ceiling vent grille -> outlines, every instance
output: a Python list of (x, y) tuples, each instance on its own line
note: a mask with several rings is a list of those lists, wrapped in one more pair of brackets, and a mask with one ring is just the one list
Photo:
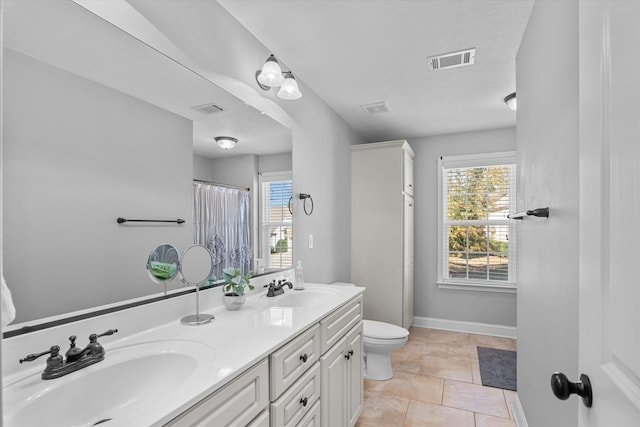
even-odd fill
[(190, 107), (193, 109), (201, 113), (206, 115), (215, 113), (223, 111), (223, 108), (214, 104), (210, 103), (209, 104), (199, 105), (201, 106)]
[(465, 66), (474, 64), (475, 60), (475, 48), (471, 48), (462, 51), (454, 52), (433, 56), (427, 58), (428, 66), (429, 70), (437, 70)]
[(365, 105), (361, 105), (361, 107), (366, 113), (371, 114), (376, 114), (380, 113), (389, 112), (390, 111), (388, 105), (383, 101), (379, 102)]

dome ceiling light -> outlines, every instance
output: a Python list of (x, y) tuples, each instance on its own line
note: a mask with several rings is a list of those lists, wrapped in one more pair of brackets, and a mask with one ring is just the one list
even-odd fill
[(227, 150), (234, 148), (238, 141), (238, 139), (236, 138), (225, 136), (219, 136), (214, 138), (220, 148)]

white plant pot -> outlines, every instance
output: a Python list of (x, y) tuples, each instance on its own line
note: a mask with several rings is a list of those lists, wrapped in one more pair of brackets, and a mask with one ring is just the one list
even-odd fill
[(246, 294), (240, 295), (231, 295), (223, 294), (223, 303), (228, 311), (235, 311), (240, 309), (244, 304), (246, 300)]

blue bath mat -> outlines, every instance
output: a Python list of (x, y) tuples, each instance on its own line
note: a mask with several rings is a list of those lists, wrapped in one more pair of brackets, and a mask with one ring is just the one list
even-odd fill
[(482, 385), (493, 387), (517, 391), (517, 351), (503, 350), (478, 346), (477, 349), (479, 360), (481, 379)]

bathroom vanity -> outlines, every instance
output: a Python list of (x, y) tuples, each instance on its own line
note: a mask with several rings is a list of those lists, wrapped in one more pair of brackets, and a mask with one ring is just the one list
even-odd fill
[[(154, 426), (209, 426), (213, 425), (266, 426), (353, 426), (361, 413), (363, 401), (362, 370), (362, 288), (308, 283), (303, 291), (288, 290), (282, 295), (268, 298), (262, 287), (252, 293), (240, 311), (226, 311), (222, 305), (220, 289), (212, 289), (201, 293), (201, 308), (217, 318), (212, 323), (198, 326), (182, 325), (179, 318), (192, 309), (193, 295), (187, 295), (3, 340), (3, 368), (4, 426), (53, 425)], [(108, 326), (119, 329), (117, 336), (101, 338), (106, 353), (104, 361), (54, 380), (42, 380), (39, 376), (46, 362), (40, 359), (25, 366), (17, 363), (24, 355), (55, 344), (63, 346), (69, 335), (77, 335), (79, 340)]]
[(239, 376), (236, 380), (207, 397), (168, 423), (167, 426), (247, 425), (252, 426), (354, 426), (361, 412), (363, 401), (362, 376), (362, 297), (358, 296), (344, 304), (299, 335), (285, 343), (278, 349)]

